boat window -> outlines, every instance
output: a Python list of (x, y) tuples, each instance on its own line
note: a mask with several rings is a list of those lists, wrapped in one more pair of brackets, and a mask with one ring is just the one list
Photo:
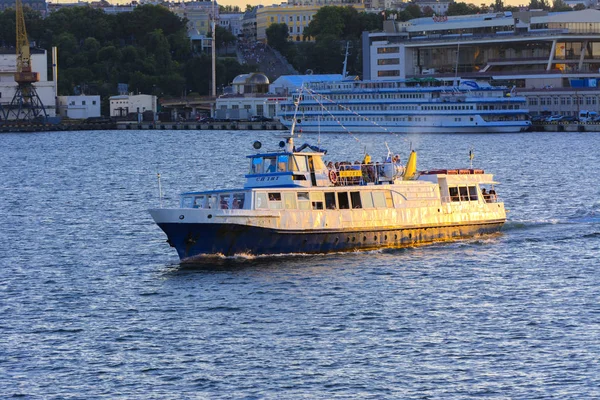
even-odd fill
[(348, 194), (347, 192), (338, 192), (338, 200), (339, 208), (342, 209), (349, 209), (350, 207), (349, 201)]
[(296, 163), (297, 168), (298, 166), (298, 171), (302, 172), (306, 172), (308, 171), (307, 160), (306, 156), (294, 156)]
[(283, 194), (284, 198), (284, 205), (285, 209), (295, 209), (297, 208), (296, 201), (296, 197), (295, 193), (291, 192), (287, 192)]
[(306, 210), (310, 209), (310, 204), (309, 193), (307, 192), (298, 192), (297, 196), (298, 200), (298, 208), (302, 210)]
[[(193, 205), (193, 197), (189, 196), (188, 197), (184, 197), (182, 200), (182, 207), (185, 208), (191, 208)], [(194, 208), (198, 208), (195, 206), (194, 204)]]
[(277, 165), (277, 172), (285, 172), (288, 170), (289, 156), (287, 155), (280, 155), (278, 156)]
[(368, 192), (364, 191), (366, 192), (361, 192), (361, 201), (363, 208), (372, 208), (374, 207), (373, 202), (373, 200), (370, 192)]
[(315, 210), (322, 210), (324, 207), (324, 193), (322, 192), (311, 192), (310, 195), (311, 202), (312, 204), (312, 208)]
[(350, 195), (352, 206), (353, 209), (358, 209), (362, 208), (362, 206), (360, 192), (351, 192)]
[(386, 201), (385, 196), (383, 192), (374, 192), (372, 193), (373, 197), (374, 205), (377, 208), (385, 208), (386, 206)]
[(263, 167), (264, 169), (263, 173), (271, 173), (276, 172), (276, 158), (274, 157), (264, 157)]
[(215, 195), (208, 195), (207, 198), (207, 208), (210, 209), (217, 209), (217, 196)]
[(242, 209), (244, 208), (245, 198), (245, 193), (234, 193), (233, 196), (232, 208), (235, 209)]
[(219, 197), (219, 208), (222, 209), (229, 209), (229, 204), (230, 194), (221, 194)]
[(272, 209), (282, 209), (283, 205), (281, 199), (281, 193), (269, 192), (268, 194), (269, 204), (269, 208)]
[(385, 192), (385, 196), (386, 206), (389, 208), (393, 208), (393, 202), (392, 198), (391, 191), (387, 191)]
[(461, 186), (460, 188), (459, 186), (460, 200), (463, 201), (469, 201), (468, 192), (468, 191), (467, 187), (463, 186)]
[(255, 202), (255, 209), (266, 209), (268, 208), (267, 199), (267, 195), (266, 193), (258, 192), (260, 193), (256, 193)]
[(337, 208), (336, 206), (335, 193), (333, 192), (326, 192), (325, 195), (325, 203), (326, 209), (330, 209), (333, 210)]
[(253, 159), (252, 157), (251, 168), (250, 173), (253, 174), (262, 173), (262, 158), (258, 157), (254, 157)]
[(317, 171), (326, 169), (326, 167), (321, 157), (317, 156), (316, 156), (312, 158), (314, 163), (314, 170)]
[(477, 191), (477, 187), (475, 186), (470, 186), (468, 187), (469, 193), (470, 201), (477, 201), (478, 199)]
[(459, 201), (458, 190), (458, 188), (454, 187), (449, 187), (449, 193), (451, 201)]
[(202, 194), (202, 196), (195, 196), (194, 198), (194, 202), (193, 207), (196, 208), (204, 208), (204, 204), (205, 198)]

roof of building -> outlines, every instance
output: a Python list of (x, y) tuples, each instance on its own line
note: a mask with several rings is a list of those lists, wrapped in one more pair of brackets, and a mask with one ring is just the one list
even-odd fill
[[(273, 85), (281, 85), (286, 84), (290, 86), (301, 87), (304, 83), (313, 82), (327, 82), (340, 81), (345, 79), (341, 74), (315, 74), (313, 75), (283, 75), (281, 76), (273, 82)], [(350, 78), (354, 80), (354, 77)]]
[(251, 73), (247, 74), (242, 74), (235, 77), (232, 82), (233, 85), (246, 85), (248, 84), (253, 85), (264, 84), (268, 85), (270, 83), (268, 78), (265, 74), (259, 73)]

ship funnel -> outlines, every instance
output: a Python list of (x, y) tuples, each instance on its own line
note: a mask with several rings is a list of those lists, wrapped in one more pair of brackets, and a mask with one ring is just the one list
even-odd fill
[(405, 171), (404, 173), (403, 180), (410, 180), (414, 178), (416, 172), (417, 162), (417, 153), (413, 150), (410, 154), (407, 162)]

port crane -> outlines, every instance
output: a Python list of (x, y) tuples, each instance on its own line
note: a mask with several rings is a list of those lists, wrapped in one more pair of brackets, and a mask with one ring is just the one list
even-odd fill
[(23, 10), (22, 0), (16, 0), (16, 70), (14, 77), (17, 87), (12, 100), (9, 104), (5, 104), (3, 114), (5, 120), (31, 121), (43, 117), (44, 119), (48, 117), (47, 113), (33, 83), (39, 82), (39, 73), (32, 70), (30, 45), (27, 35)]

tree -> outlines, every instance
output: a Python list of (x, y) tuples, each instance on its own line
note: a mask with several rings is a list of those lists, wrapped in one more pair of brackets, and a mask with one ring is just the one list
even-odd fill
[(573, 9), (569, 6), (562, 0), (554, 0), (553, 4), (553, 8), (552, 6), (551, 11), (556, 12), (568, 11), (572, 11)]
[(473, 4), (455, 2), (449, 4), (447, 13), (446, 14), (447, 16), (466, 15), (476, 14), (481, 12), (480, 8)]
[(237, 38), (232, 34), (230, 30), (217, 25), (216, 28), (216, 35), (217, 49), (221, 49), (225, 48), (225, 53), (227, 53), (229, 46), (235, 44)]
[(423, 17), (433, 17), (435, 13), (434, 14), (434, 10), (429, 6), (425, 6), (423, 10)]
[(586, 8), (586, 6), (584, 4), (580, 3), (578, 4), (576, 4), (573, 8), (574, 12), (575, 11), (585, 10)]
[(289, 34), (289, 30), (287, 24), (283, 23), (276, 23), (270, 25), (266, 30), (267, 41), (268, 45), (280, 52), (285, 53), (289, 44), (288, 40)]

